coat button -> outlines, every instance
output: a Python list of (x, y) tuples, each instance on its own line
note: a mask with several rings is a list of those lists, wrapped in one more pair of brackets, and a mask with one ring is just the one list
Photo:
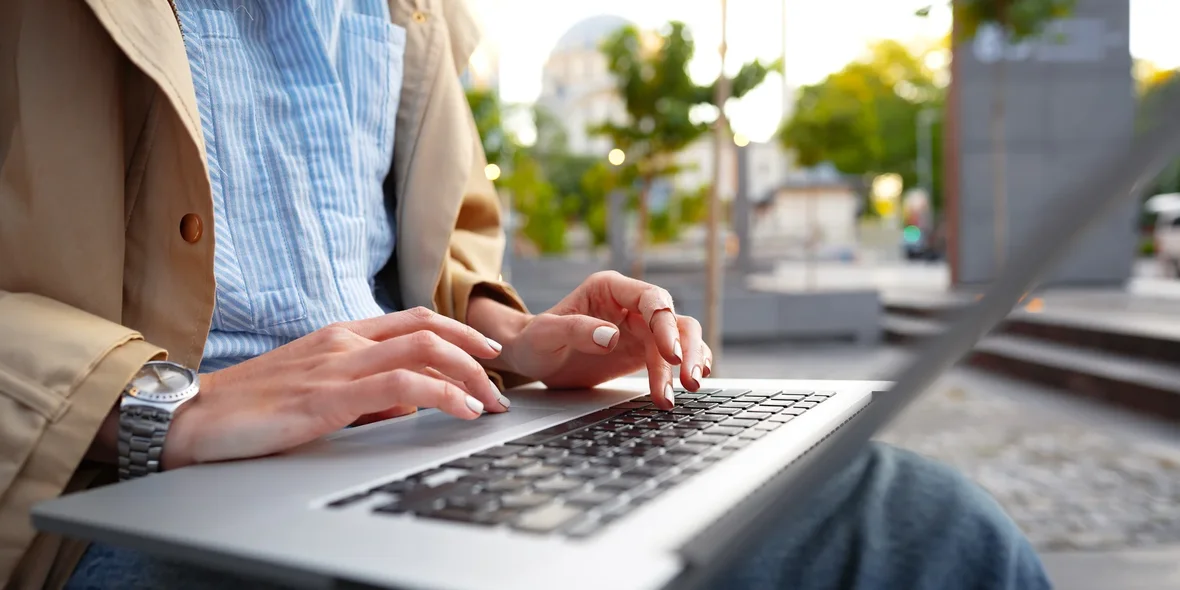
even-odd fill
[(415, 11), (412, 16), (413, 20), (418, 23), (424, 23), (427, 19), (427, 15), (421, 11)]
[(180, 232), (183, 239), (189, 243), (195, 243), (200, 240), (203, 230), (203, 225), (200, 217), (195, 214), (191, 213), (183, 216), (180, 223)]

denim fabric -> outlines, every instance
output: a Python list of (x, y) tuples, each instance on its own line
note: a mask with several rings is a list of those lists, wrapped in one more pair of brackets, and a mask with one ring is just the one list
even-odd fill
[[(734, 566), (720, 587), (739, 590), (788, 589), (796, 590), (859, 589), (940, 590), (1037, 590), (1051, 588), (1038, 557), (1021, 532), (988, 494), (953, 470), (909, 452), (874, 443), (859, 459), (813, 493), (804, 516), (781, 524), (759, 549)], [(273, 587), (225, 574), (161, 561), (133, 551), (98, 545), (89, 550), (67, 587), (72, 590), (98, 588), (199, 590)]]

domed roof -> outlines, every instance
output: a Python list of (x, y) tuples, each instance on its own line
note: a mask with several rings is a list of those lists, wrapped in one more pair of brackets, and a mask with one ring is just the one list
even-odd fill
[(570, 51), (585, 50), (594, 50), (607, 37), (619, 29), (632, 24), (627, 19), (614, 15), (598, 15), (581, 21), (570, 28), (558, 41), (550, 53), (554, 54)]

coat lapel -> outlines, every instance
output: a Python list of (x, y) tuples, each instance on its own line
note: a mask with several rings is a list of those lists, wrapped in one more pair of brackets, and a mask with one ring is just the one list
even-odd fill
[(205, 161), (205, 148), (185, 46), (176, 16), (169, 3), (159, 0), (85, 0), (114, 41), (129, 59), (158, 85), (178, 115), (189, 136), (196, 144), (201, 156), (201, 166)]
[(474, 141), (468, 119), (469, 106), (456, 69), (465, 65), (478, 39), (474, 23), (460, 0), (392, 0), (391, 7), (394, 22), (407, 29), (407, 53), (405, 57), (403, 89), (398, 114), (393, 167), (397, 225), (397, 260), (399, 284), (403, 306), (432, 306), (434, 295), (471, 169)]

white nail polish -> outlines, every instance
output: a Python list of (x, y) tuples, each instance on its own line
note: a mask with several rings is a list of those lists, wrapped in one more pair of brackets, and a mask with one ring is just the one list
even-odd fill
[(465, 399), (466, 406), (474, 412), (478, 414), (482, 414), (484, 409), (484, 404), (477, 399), (469, 395)]
[(675, 340), (673, 348), (673, 355), (678, 359), (683, 360), (683, 355), (681, 346), (679, 340)]
[(594, 342), (601, 347), (605, 348), (609, 347), (611, 341), (618, 332), (617, 328), (606, 326), (600, 326), (594, 330), (592, 337)]
[(498, 353), (502, 351), (503, 348), (501, 344), (490, 338), (485, 338), (488, 344), (492, 349)]
[(674, 391), (672, 386), (670, 383), (665, 385), (664, 391), (665, 397), (669, 404), (674, 405)]
[(692, 367), (691, 378), (699, 384), (701, 378), (701, 369), (699, 365)]
[(511, 401), (504, 395), (501, 394), (497, 396), (497, 399), (502, 406), (507, 409), (511, 407)]

